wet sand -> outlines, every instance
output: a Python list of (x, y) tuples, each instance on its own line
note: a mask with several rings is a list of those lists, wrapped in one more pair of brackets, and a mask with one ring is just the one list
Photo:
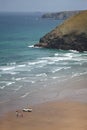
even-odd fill
[(49, 102), (38, 105), (32, 107), (33, 111), (31, 112), (23, 112), (23, 117), (16, 117), (15, 111), (8, 113), (3, 117), (0, 120), (0, 130), (87, 130), (87, 103), (71, 102), (64, 101), (58, 102), (60, 101), (56, 101), (52, 102)]

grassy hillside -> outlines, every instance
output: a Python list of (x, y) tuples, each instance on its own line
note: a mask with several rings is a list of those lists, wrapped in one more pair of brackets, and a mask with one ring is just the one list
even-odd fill
[(71, 49), (74, 50), (83, 51), (87, 51), (87, 10), (85, 11), (83, 11), (78, 14), (77, 14), (74, 16), (73, 16), (70, 18), (64, 21), (64, 23), (59, 26), (58, 26), (53, 30), (41, 38), (38, 44), (34, 45), (37, 46), (39, 46), (49, 48), (53, 48), (67, 50)]
[(71, 17), (71, 18), (67, 20), (66, 19), (64, 23), (59, 26), (56, 27), (51, 33), (53, 36), (55, 33), (55, 36), (68, 35), (66, 34), (74, 33), (78, 34), (82, 33), (86, 33), (87, 35), (87, 11), (84, 11), (80, 12), (80, 13), (76, 15)]

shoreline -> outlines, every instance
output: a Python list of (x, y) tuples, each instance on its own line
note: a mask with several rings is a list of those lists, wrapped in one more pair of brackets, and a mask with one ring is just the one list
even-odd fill
[(15, 111), (12, 111), (6, 114), (5, 115), (1, 120), (0, 118), (0, 129), (3, 130), (22, 130), (41, 130), (54, 130), (52, 129), (59, 130), (57, 129), (64, 130), (86, 130), (87, 128), (87, 103), (74, 102), (64, 101), (50, 101), (52, 102), (48, 102), (33, 106), (32, 108), (32, 112), (23, 112), (23, 118), (21, 117), (16, 118)]
[[(50, 98), (50, 100), (44, 100), (44, 102), (40, 102), (36, 104), (27, 104), (32, 108), (32, 112), (22, 112), (23, 107), (26, 108), (26, 105), (22, 105), (21, 103), (24, 101), (17, 101), (21, 104), (21, 105), (18, 109), (16, 105), (14, 109), (10, 109), (9, 112), (5, 112), (0, 118), (0, 130), (30, 130), (54, 130), (52, 129), (59, 130), (87, 130), (87, 91), (86, 91), (87, 89), (86, 84), (87, 86), (87, 81), (85, 76), (80, 76), (82, 77), (77, 77), (70, 80), (71, 81), (66, 81), (66, 85), (65, 82), (60, 85), (61, 90), (60, 92), (58, 86), (52, 88), (52, 90), (49, 86), (47, 87), (51, 90), (47, 91), (49, 89), (46, 89), (46, 91), (40, 93), (39, 97), (36, 99), (39, 99), (42, 94), (46, 94), (43, 96), (48, 96), (49, 94), (48, 95), (48, 91), (53, 98)], [(16, 117), (16, 110), (20, 110), (23, 114), (23, 117)], [(15, 104), (14, 103), (10, 104), (11, 105)], [(54, 96), (52, 95), (51, 94), (55, 94)], [(28, 102), (29, 102), (28, 98), (27, 101)], [(9, 104), (8, 103), (7, 105), (9, 106)], [(52, 93), (50, 92), (52, 91)], [(24, 103), (26, 104), (26, 102)], [(9, 107), (13, 107), (11, 106)], [(4, 109), (4, 106), (3, 107)]]
[(82, 76), (78, 77), (75, 77), (69, 80), (67, 80), (61, 83), (61, 84), (59, 83), (55, 80), (56, 81), (54, 85), (50, 87), (50, 86), (47, 87), (42, 89), (42, 90), (36, 92), (38, 93), (33, 93), (33, 94), (28, 96), (25, 98), (19, 99), (21, 98), (17, 99), (13, 99), (10, 101), (4, 103), (0, 103), (0, 116), (3, 116), (5, 113), (16, 110), (17, 109), (19, 109), (27, 106), (27, 105), (31, 106), (35, 106), (46, 102), (52, 101), (56, 101), (60, 102), (63, 101), (74, 102), (78, 102), (87, 103), (87, 86), (86, 88), (87, 82), (87, 76)]

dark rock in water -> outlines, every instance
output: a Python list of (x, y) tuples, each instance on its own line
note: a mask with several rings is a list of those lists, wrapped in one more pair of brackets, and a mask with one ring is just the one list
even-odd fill
[(87, 51), (87, 11), (83, 11), (78, 14), (70, 18), (64, 22), (64, 23), (57, 27), (49, 33), (45, 35), (45, 36), (41, 38), (38, 44), (35, 44), (35, 46), (43, 47), (48, 48), (60, 49), (67, 50), (71, 50), (69, 49), (73, 50), (82, 51), (80, 52), (85, 51)]

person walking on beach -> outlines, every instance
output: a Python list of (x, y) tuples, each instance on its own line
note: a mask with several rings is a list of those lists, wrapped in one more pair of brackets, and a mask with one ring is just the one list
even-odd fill
[(23, 117), (23, 113), (19, 111), (16, 111), (16, 117)]
[(18, 117), (18, 111), (16, 111), (16, 117)]

